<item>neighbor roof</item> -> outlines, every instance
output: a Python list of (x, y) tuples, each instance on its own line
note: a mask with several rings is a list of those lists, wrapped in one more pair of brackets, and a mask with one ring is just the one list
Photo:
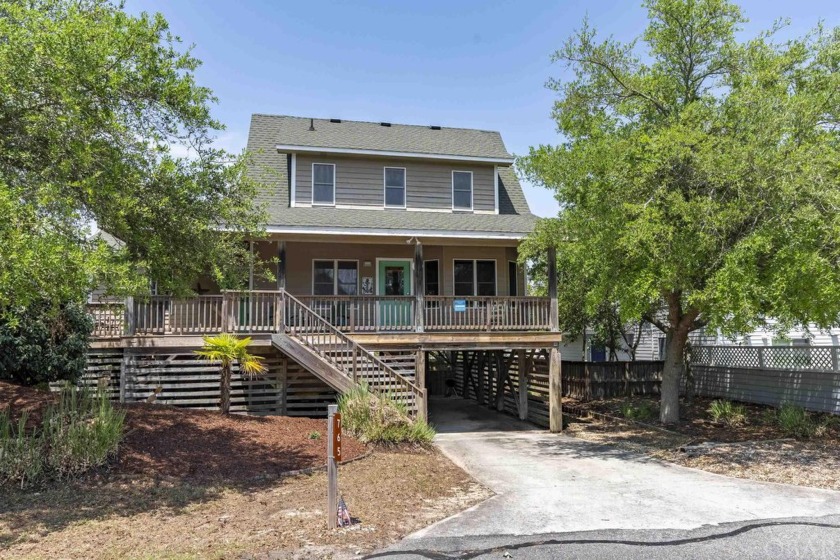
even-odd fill
[[(316, 231), (321, 232), (340, 231), (368, 232), (372, 234), (408, 234), (445, 235), (469, 237), (502, 237), (519, 238), (532, 231), (536, 220), (530, 211), (521, 187), (513, 170), (508, 167), (499, 167), (499, 214), (452, 213), (374, 209), (367, 210), (326, 207), (290, 207), (290, 200), (287, 155), (278, 151), (277, 146), (288, 144), (288, 138), (284, 135), (288, 128), (289, 119), (309, 123), (310, 119), (254, 114), (251, 121), (248, 143), (248, 150), (252, 156), (248, 175), (262, 185), (257, 198), (267, 209), (269, 231)], [(502, 151), (504, 148), (498, 133), (486, 133), (497, 136)], [(320, 125), (322, 121), (316, 120), (316, 130)]]
[(364, 152), (382, 152), (423, 155), (433, 157), (452, 157), (493, 160), (499, 163), (513, 163), (513, 157), (508, 153), (499, 132), (470, 129), (356, 121), (285, 116), (254, 115), (272, 120), (272, 126), (278, 135), (277, 144), (283, 152), (292, 149), (316, 149)]

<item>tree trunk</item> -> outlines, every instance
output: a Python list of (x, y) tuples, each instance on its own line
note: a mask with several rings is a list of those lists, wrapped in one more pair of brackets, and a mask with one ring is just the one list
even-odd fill
[(666, 353), (661, 385), (661, 400), (660, 421), (665, 424), (673, 424), (679, 422), (679, 385), (683, 367), (683, 356), (689, 332), (687, 328), (668, 329), (666, 340)]
[(220, 389), (220, 412), (226, 415), (230, 414), (231, 388), (231, 380), (232, 374), (231, 369), (231, 365), (227, 364), (222, 366), (221, 370)]

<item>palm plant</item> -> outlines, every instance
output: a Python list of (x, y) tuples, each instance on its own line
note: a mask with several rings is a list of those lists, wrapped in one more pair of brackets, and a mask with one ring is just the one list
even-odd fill
[(229, 414), (230, 410), (232, 366), (234, 362), (238, 362), (241, 375), (252, 377), (264, 373), (267, 368), (261, 363), (264, 358), (248, 353), (247, 349), (251, 342), (251, 337), (241, 338), (226, 333), (211, 337), (204, 337), (204, 346), (200, 349), (195, 351), (195, 354), (206, 359), (220, 362), (221, 377), (220, 382), (220, 411), (224, 414)]

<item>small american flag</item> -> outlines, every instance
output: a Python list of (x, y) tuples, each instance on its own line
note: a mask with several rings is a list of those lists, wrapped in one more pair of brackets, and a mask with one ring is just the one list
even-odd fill
[(338, 524), (339, 527), (346, 527), (351, 525), (352, 523), (348, 508), (342, 496), (340, 496), (337, 510)]

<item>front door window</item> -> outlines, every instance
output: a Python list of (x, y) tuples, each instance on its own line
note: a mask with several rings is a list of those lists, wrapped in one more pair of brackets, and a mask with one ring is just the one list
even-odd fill
[(394, 296), (400, 296), (407, 295), (405, 289), (405, 271), (404, 266), (385, 266), (385, 295)]
[(407, 260), (380, 260), (378, 264), (378, 294), (383, 297), (377, 307), (377, 326), (379, 330), (386, 331), (410, 329), (413, 324), (412, 307), (412, 299), (406, 296), (412, 295), (411, 271), (411, 262)]

